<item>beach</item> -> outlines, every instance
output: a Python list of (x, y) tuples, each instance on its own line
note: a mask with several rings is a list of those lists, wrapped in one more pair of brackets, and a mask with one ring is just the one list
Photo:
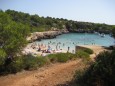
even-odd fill
[[(54, 53), (61, 53), (59, 52), (67, 53), (65, 52), (75, 53), (76, 51), (76, 46), (82, 46), (90, 48), (95, 50), (100, 51), (101, 49), (104, 50), (101, 48), (98, 49), (100, 50), (97, 50), (96, 46), (97, 47), (103, 46), (108, 47), (114, 44), (114, 38), (113, 38), (109, 35), (107, 34), (103, 37), (102, 38), (99, 34), (93, 33), (94, 34), (90, 33), (72, 33), (62, 34), (62, 31), (48, 31), (46, 32), (40, 32), (32, 33), (32, 34), (28, 39), (28, 40), (35, 39), (39, 39), (39, 40), (34, 41), (31, 43), (30, 43), (24, 48), (23, 53), (26, 54), (31, 54), (35, 56), (40, 56), (44, 55), (43, 56)], [(56, 38), (45, 38), (46, 36), (51, 37), (49, 36), (54, 36), (55, 33)], [(66, 30), (65, 33), (67, 32)], [(97, 54), (96, 52), (95, 54)], [(62, 35), (59, 35), (60, 34)]]
[[(23, 49), (22, 53), (23, 51), (23, 54), (27, 54), (25, 55), (30, 54), (31, 54), (35, 56), (45, 56), (49, 54), (60, 53), (65, 53), (69, 51), (66, 49), (65, 50), (63, 49), (64, 50), (60, 49), (57, 50), (51, 49), (50, 52), (44, 52), (47, 51), (49, 46), (44, 44), (39, 45), (35, 43), (30, 43)], [(103, 46), (97, 45), (78, 45), (80, 46), (92, 49), (95, 53), (90, 56), (93, 57), (94, 57), (99, 54), (99, 52), (106, 50)], [(38, 49), (41, 48), (41, 50)], [(76, 51), (72, 52), (75, 53), (75, 52)], [(70, 46), (70, 48), (71, 48), (71, 47)]]
[[(30, 43), (23, 49), (22, 53), (26, 55), (29, 54), (33, 55), (34, 56), (45, 56), (49, 54), (60, 53), (66, 53), (68, 51), (64, 50), (55, 50), (51, 48), (50, 50), (50, 46), (47, 46), (43, 44), (39, 45), (38, 45), (34, 43)], [(40, 51), (39, 49), (40, 47)]]

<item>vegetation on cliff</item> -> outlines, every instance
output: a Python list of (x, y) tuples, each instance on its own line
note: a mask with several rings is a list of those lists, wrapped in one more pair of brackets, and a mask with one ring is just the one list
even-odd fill
[(35, 14), (36, 15), (31, 15), (27, 13), (20, 12), (12, 10), (6, 10), (5, 13), (10, 16), (13, 21), (18, 22), (19, 22), (25, 25), (25, 24), (29, 26), (31, 32), (42, 31), (52, 30), (63, 29), (68, 29), (70, 31), (76, 31), (80, 32), (85, 31), (93, 31), (108, 32), (106, 33), (111, 32), (109, 31), (113, 29), (113, 25), (102, 24), (96, 23), (86, 22), (82, 22), (70, 20), (64, 19), (62, 18), (58, 19), (60, 18), (45, 17), (40, 17), (39, 15)]

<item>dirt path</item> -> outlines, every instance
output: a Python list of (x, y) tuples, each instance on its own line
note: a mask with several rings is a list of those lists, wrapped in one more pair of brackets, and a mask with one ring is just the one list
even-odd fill
[(51, 65), (50, 67), (45, 67), (38, 70), (34, 71), (19, 73), (15, 75), (11, 75), (3, 77), (0, 78), (0, 86), (54, 86), (58, 84), (62, 84), (66, 82), (71, 81), (72, 78), (76, 69), (80, 69), (81, 67), (80, 68), (81, 64), (81, 60), (79, 58), (79, 60), (67, 62), (68, 63), (63, 63), (59, 64), (59, 63)]
[[(25, 71), (15, 74), (11, 74), (7, 76), (0, 77), (0, 86), (54, 86), (58, 85), (59, 86), (59, 84), (63, 84), (72, 80), (72, 78), (75, 73), (75, 71), (80, 69), (83, 68), (84, 65), (83, 64), (81, 60), (82, 59), (79, 59), (75, 61), (71, 61), (66, 63), (58, 63), (50, 65), (46, 67), (43, 67), (37, 70), (33, 71)], [(104, 48), (97, 46), (84, 46), (92, 49), (93, 49), (95, 54), (92, 54), (91, 57), (92, 58), (96, 57), (94, 56), (105, 49)]]

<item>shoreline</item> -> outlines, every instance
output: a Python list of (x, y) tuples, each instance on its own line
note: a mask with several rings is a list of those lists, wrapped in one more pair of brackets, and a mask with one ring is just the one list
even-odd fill
[(32, 33), (31, 34), (28, 38), (27, 36), (27, 41), (33, 42), (37, 40), (45, 39), (49, 39), (56, 38), (56, 36), (63, 34), (69, 33), (70, 32), (66, 29), (63, 30), (51, 31), (40, 32), (36, 32)]
[[(23, 49), (22, 53), (23, 51), (23, 54), (27, 54), (25, 55), (30, 54), (31, 54), (35, 56), (42, 56), (43, 53), (43, 56), (50, 54), (57, 53), (62, 53), (60, 52), (65, 53), (67, 52), (67, 49), (64, 49), (60, 48), (58, 50), (53, 47), (51, 47), (52, 49), (53, 50), (49, 53), (47, 53), (40, 51), (38, 51), (40, 46), (40, 49), (44, 51), (45, 49), (45, 51), (48, 50), (48, 46), (50, 46), (52, 46), (52, 44), (49, 45), (49, 41), (48, 44), (40, 43), (42, 44), (38, 43), (36, 43), (33, 41), (44, 39), (50, 39), (54, 38), (59, 35), (67, 33), (69, 33), (69, 31), (65, 30), (61, 30), (63, 31), (53, 31), (39, 32), (32, 33), (30, 37), (27, 38), (28, 41), (31, 41), (31, 43), (27, 44), (27, 46)], [(94, 47), (104, 47), (100, 45), (77, 45), (79, 46), (91, 48)], [(72, 49), (71, 53), (75, 53), (76, 52), (73, 48), (69, 47), (70, 48)], [(58, 42), (56, 46), (55, 44), (55, 48), (58, 44)], [(77, 46), (76, 44), (75, 48)], [(58, 46), (59, 47), (60, 47), (60, 45)], [(68, 49), (68, 46), (67, 47)], [(90, 47), (91, 46), (93, 47)]]
[(27, 36), (27, 41), (33, 42), (37, 40), (41, 41), (43, 39), (50, 39), (55, 38), (59, 35), (65, 34), (68, 33), (94, 33), (102, 35), (101, 34), (101, 33), (105, 34), (109, 34), (110, 33), (100, 32), (90, 31), (92, 32), (88, 31), (90, 32), (86, 31), (81, 32), (79, 31), (70, 31), (66, 29), (61, 29), (63, 30), (54, 30), (42, 32), (35, 32), (31, 33), (31, 34), (28, 38)]
[[(32, 46), (32, 43), (30, 43), (23, 49), (22, 53), (28, 55), (26, 54), (30, 54), (36, 56), (45, 56), (50, 54), (61, 53), (65, 53), (68, 51), (66, 50), (55, 50), (55, 53), (53, 50), (49, 53), (46, 53), (41, 50), (42, 51), (38, 51), (38, 47), (36, 44), (34, 49), (30, 46)], [(93, 57), (97, 55), (101, 52), (105, 50), (106, 50), (105, 47), (98, 45), (77, 45), (79, 46), (92, 49), (95, 53), (94, 52)], [(43, 49), (44, 49), (44, 48), (43, 47)], [(75, 50), (75, 52), (76, 52), (76, 51)], [(91, 57), (92, 57), (92, 56), (91, 55)]]
[[(38, 47), (39, 49), (38, 45), (35, 44), (33, 49), (32, 46), (34, 43), (34, 41), (38, 40), (41, 41), (41, 39), (48, 39), (57, 38), (55, 37), (62, 34), (66, 34), (70, 32), (66, 29), (62, 29), (64, 30), (51, 31), (39, 32), (30, 33), (32, 34), (28, 37), (27, 36), (27, 41), (31, 42), (28, 44), (27, 45), (22, 51), (22, 53), (28, 55), (26, 54), (31, 54), (35, 56), (42, 56), (42, 54), (44, 55), (43, 56), (50, 54), (63, 52), (63, 53), (67, 52), (64, 50), (60, 50), (53, 52), (53, 51), (50, 53), (43, 53), (41, 52), (43, 51), (38, 52)], [(45, 44), (45, 46), (46, 46), (46, 45)]]
[[(40, 45), (36, 45), (35, 43), (34, 48), (32, 47), (33, 43), (29, 43), (23, 50), (22, 53), (26, 55), (30, 54), (34, 56), (45, 56), (50, 54), (59, 53), (66, 53), (68, 51), (64, 50), (54, 50), (56, 51), (52, 50), (49, 52), (43, 52), (43, 51), (48, 49), (48, 47), (45, 47), (45, 49), (43, 45), (40, 52), (39, 50), (38, 52), (39, 46)], [(42, 46), (40, 46), (40, 47), (41, 47)]]

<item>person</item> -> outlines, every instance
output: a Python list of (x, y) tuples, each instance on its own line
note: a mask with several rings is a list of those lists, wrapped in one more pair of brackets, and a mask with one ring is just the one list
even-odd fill
[(50, 46), (48, 46), (47, 53), (51, 53), (51, 49), (52, 50)]
[(58, 43), (56, 46), (56, 50), (58, 50)]
[(41, 55), (42, 56), (46, 56), (46, 55), (43, 51)]
[(70, 48), (71, 47), (68, 47), (68, 53)]
[(60, 50), (60, 45), (59, 48)]
[(72, 50), (72, 53), (74, 53), (74, 50)]
[(54, 48), (53, 50), (52, 50), (54, 54), (55, 52)]

